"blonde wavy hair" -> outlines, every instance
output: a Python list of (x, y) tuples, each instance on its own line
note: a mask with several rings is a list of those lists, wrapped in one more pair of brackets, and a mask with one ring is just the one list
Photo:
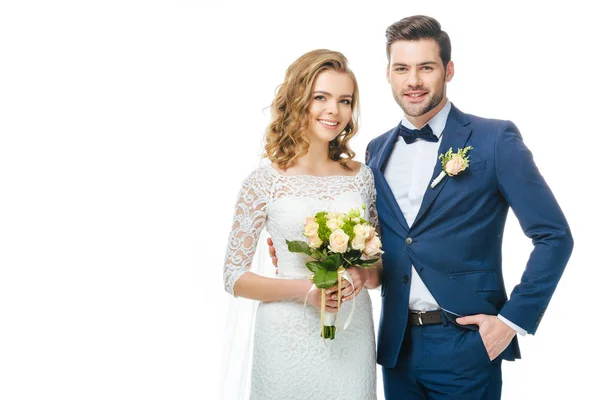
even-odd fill
[(304, 54), (288, 67), (283, 83), (278, 87), (275, 98), (271, 104), (271, 122), (267, 128), (265, 140), (265, 156), (284, 170), (291, 166), (295, 160), (307, 154), (310, 142), (303, 134), (309, 127), (308, 109), (313, 98), (312, 92), (315, 80), (319, 73), (328, 70), (347, 74), (352, 80), (354, 84), (351, 106), (353, 112), (350, 120), (345, 128), (329, 145), (329, 156), (331, 160), (339, 161), (345, 169), (349, 169), (347, 164), (355, 155), (348, 145), (349, 140), (358, 132), (359, 96), (357, 81), (353, 72), (349, 69), (347, 59), (342, 53), (324, 49), (319, 49)]

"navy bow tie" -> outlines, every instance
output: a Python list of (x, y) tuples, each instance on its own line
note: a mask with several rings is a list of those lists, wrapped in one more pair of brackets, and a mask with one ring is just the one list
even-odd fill
[(408, 128), (403, 125), (400, 125), (399, 136), (402, 136), (407, 144), (415, 143), (416, 139), (420, 139), (431, 142), (438, 142), (439, 138), (433, 133), (431, 128), (428, 124), (419, 129), (415, 129), (413, 130)]

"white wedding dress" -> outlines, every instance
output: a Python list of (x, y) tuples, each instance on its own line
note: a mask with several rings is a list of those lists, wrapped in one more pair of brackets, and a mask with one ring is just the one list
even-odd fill
[[(309, 304), (304, 308), (300, 301), (285, 301), (260, 303), (256, 314), (250, 396), (254, 400), (313, 400), (326, 399), (365, 400), (376, 399), (375, 341), (371, 300), (365, 288), (356, 298), (356, 308), (350, 325), (344, 332), (342, 328), (351, 308), (351, 302), (343, 303), (338, 317), (336, 337), (325, 345), (320, 335), (320, 310)], [(367, 219), (377, 227), (377, 215), (375, 209), (375, 192), (372, 171), (362, 163), (356, 176), (333, 176), (323, 177), (304, 175), (284, 176), (270, 166), (259, 167), (244, 182), (236, 206), (233, 226), (229, 240), (224, 269), (225, 289), (232, 294), (235, 283), (240, 276), (249, 271), (261, 230), (265, 227), (272, 238), (278, 257), (278, 278), (287, 279), (307, 278), (311, 272), (305, 267), (308, 256), (289, 252), (285, 240), (308, 240), (302, 235), (304, 219), (320, 211), (348, 212), (352, 208), (367, 206)]]

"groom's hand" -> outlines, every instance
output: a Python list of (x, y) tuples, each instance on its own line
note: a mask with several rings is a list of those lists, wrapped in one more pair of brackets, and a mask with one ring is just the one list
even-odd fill
[(462, 325), (477, 324), (479, 327), (479, 332), (488, 354), (490, 360), (493, 360), (501, 354), (508, 346), (517, 332), (507, 325), (496, 316), (492, 315), (478, 314), (476, 315), (468, 316), (457, 318), (456, 322)]
[(267, 238), (267, 243), (269, 247), (269, 253), (273, 264), (276, 269), (276, 274), (278, 274), (278, 268), (277, 270), (278, 264), (278, 260), (276, 256), (276, 252), (274, 247), (273, 242), (271, 238)]

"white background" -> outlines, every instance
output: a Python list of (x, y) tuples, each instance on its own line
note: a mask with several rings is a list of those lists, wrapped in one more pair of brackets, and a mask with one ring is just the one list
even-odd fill
[[(423, 13), (437, 18), (452, 39), (456, 76), (449, 86), (449, 97), (463, 112), (515, 121), (567, 217), (576, 239), (575, 250), (537, 334), (521, 340), (523, 360), (504, 364), (504, 399), (590, 398), (597, 385), (598, 284), (600, 263), (597, 258), (598, 205), (593, 193), (598, 187), (598, 23), (591, 2), (503, 2), (495, 6), (480, 2), (415, 1), (359, 2), (210, 2), (146, 0), (142, 1), (2, 2), (0, 15), (0, 399), (216, 399), (225, 311), (229, 300), (222, 287), (222, 263), (236, 195), (242, 180), (256, 166), (271, 99), (288, 65), (305, 51), (328, 47), (346, 54), (359, 81), (362, 103), (360, 132), (352, 144), (362, 162), (367, 142), (397, 124), (401, 115), (385, 79), (385, 27), (406, 16)], [(509, 289), (518, 281), (532, 247), (511, 214), (507, 224), (504, 246), (504, 272)], [(377, 315), (379, 307), (378, 291), (372, 294)]]

